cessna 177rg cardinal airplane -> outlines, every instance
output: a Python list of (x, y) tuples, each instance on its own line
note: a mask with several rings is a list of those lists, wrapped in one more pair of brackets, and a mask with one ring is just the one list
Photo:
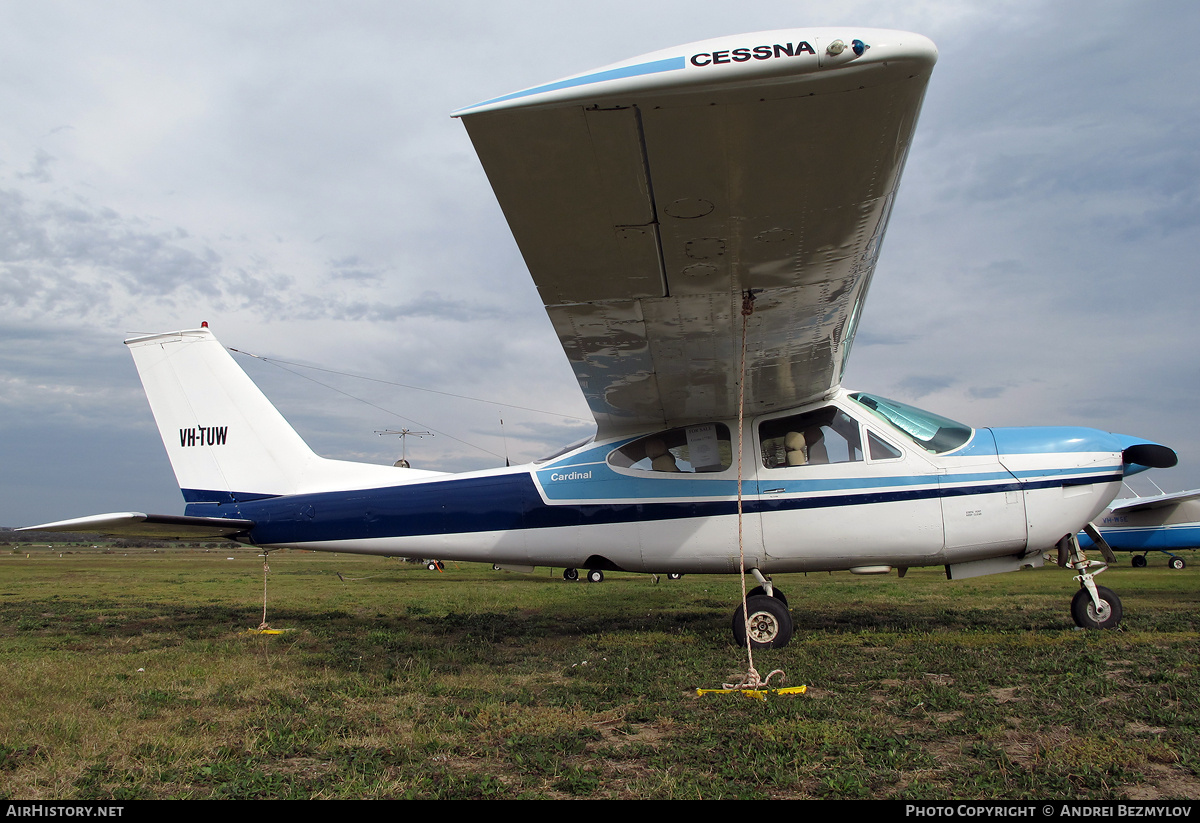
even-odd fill
[(747, 568), (761, 584), (734, 614), (734, 634), (764, 648), (787, 644), (793, 621), (772, 573), (829, 570), (875, 573), (941, 564), (954, 579), (1042, 565), (1043, 552), (1054, 547), (1081, 585), (1071, 608), (1079, 625), (1108, 628), (1121, 620), (1120, 600), (1092, 579), (1104, 565), (1084, 558), (1074, 535), (1112, 501), (1125, 475), (1175, 463), (1173, 451), (1137, 438), (1083, 428), (977, 429), (879, 396), (842, 389), (842, 377), (937, 51), (925, 37), (896, 31), (826, 28), (745, 34), (681, 46), (490, 100), (459, 111), (597, 422), (596, 438), (529, 465), (453, 474), (325, 460), (312, 452), (206, 328), (127, 339), (187, 505), (184, 517), (125, 513), (78, 519), (32, 528), (180, 537), (224, 536), (269, 550), (282, 547), (567, 568), (564, 577), (601, 580), (604, 570), (726, 574), (739, 569), (739, 534)]

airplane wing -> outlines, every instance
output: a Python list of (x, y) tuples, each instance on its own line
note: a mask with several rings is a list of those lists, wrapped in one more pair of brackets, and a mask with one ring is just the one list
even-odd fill
[(1109, 510), (1113, 514), (1125, 514), (1140, 511), (1163, 508), (1175, 505), (1184, 501), (1200, 498), (1200, 489), (1196, 490), (1189, 490), (1152, 496), (1114, 501)]
[(139, 537), (162, 540), (179, 539), (231, 539), (250, 530), (256, 523), (250, 520), (169, 515), (151, 515), (133, 512), (122, 512), (84, 517), (16, 529), (16, 531), (40, 531), (86, 533), (97, 533), (115, 537)]
[(756, 298), (747, 334), (747, 414), (789, 407), (820, 398), (839, 386), (937, 50), (922, 36), (894, 31), (849, 28), (794, 30), (749, 34), (685, 45), (493, 99), (454, 113), (463, 120), (603, 436), (737, 415), (743, 292), (751, 289)]

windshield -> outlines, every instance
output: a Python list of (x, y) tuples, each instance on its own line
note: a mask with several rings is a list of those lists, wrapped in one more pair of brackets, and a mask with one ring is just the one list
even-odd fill
[(971, 427), (903, 403), (864, 393), (849, 394), (850, 399), (869, 409), (872, 413), (906, 434), (918, 445), (927, 451), (939, 454), (957, 449), (971, 438), (973, 431)]

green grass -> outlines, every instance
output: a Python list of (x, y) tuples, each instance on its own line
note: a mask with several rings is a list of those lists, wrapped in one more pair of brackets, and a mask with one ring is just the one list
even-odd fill
[(1070, 574), (1055, 568), (948, 583), (938, 570), (912, 570), (905, 579), (820, 574), (779, 576), (797, 625), (791, 646), (754, 657), (759, 672), (783, 668), (792, 684), (808, 683), (808, 695), (755, 701), (737, 695), (695, 695), (745, 669), (744, 652), (730, 645), (727, 624), (739, 592), (736, 577), (692, 576), (656, 584), (646, 575), (607, 574), (604, 584), (566, 583), (556, 573), (508, 574), (477, 565), (448, 565), (443, 575), (393, 560), (282, 551), (272, 556), (267, 618), (282, 635), (249, 634), (262, 618), (262, 561), (246, 549), (64, 554), (42, 547), (0, 557), (0, 795), (13, 798), (411, 797), (416, 798), (1200, 798), (1200, 609), (1192, 556), (1187, 570), (1113, 568), (1100, 579), (1124, 599), (1123, 630), (1103, 633), (1076, 631), (1069, 618)]

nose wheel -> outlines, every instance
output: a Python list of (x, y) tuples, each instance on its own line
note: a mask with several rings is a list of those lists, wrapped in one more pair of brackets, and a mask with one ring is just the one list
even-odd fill
[[(1079, 572), (1074, 579), (1080, 583), (1080, 589), (1073, 597), (1071, 607), (1072, 618), (1077, 626), (1088, 629), (1112, 629), (1118, 626), (1123, 616), (1123, 608), (1119, 598), (1111, 589), (1095, 584), (1094, 577), (1109, 568), (1105, 562), (1088, 560), (1081, 549), (1075, 534), (1070, 534), (1058, 542), (1058, 561), (1060, 566)], [(1089, 523), (1087, 531), (1107, 558), (1112, 562), (1112, 551), (1097, 531), (1093, 535), (1094, 527)]]
[(1122, 603), (1116, 594), (1106, 587), (1095, 586), (1099, 605), (1093, 601), (1092, 593), (1086, 588), (1081, 588), (1072, 599), (1071, 610), (1072, 616), (1077, 626), (1088, 629), (1110, 629), (1118, 626), (1123, 615)]

